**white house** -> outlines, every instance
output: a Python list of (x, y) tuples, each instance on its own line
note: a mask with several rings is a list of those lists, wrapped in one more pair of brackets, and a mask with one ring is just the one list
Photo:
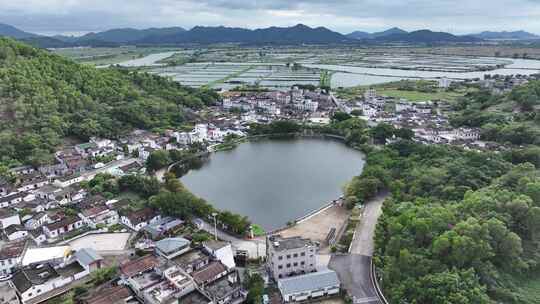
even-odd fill
[(79, 183), (85, 180), (84, 176), (83, 175), (75, 174), (76, 175), (67, 176), (58, 178), (54, 180), (53, 184), (58, 187), (63, 188), (65, 188), (77, 183)]
[(66, 217), (56, 222), (48, 224), (43, 226), (43, 230), (46, 236), (53, 239), (58, 237), (64, 234), (83, 227), (84, 225), (83, 220), (75, 216)]
[(217, 241), (208, 241), (203, 243), (204, 250), (214, 257), (214, 258), (218, 260), (229, 269), (232, 269), (236, 267), (233, 251), (230, 243), (223, 242)]
[(12, 225), (21, 225), (21, 221), (18, 213), (17, 213), (12, 210), (4, 209), (0, 209), (0, 229), (4, 229)]
[(0, 208), (5, 208), (10, 206), (11, 205), (16, 204), (23, 201), (23, 199), (29, 194), (25, 192), (15, 192), (17, 193), (12, 193), (8, 195), (1, 197), (0, 198)]
[(87, 226), (94, 228), (99, 224), (109, 226), (119, 223), (119, 216), (117, 211), (110, 209), (105, 205), (96, 206), (86, 209), (82, 210), (78, 215), (84, 222)]
[(128, 227), (133, 230), (138, 231), (149, 224), (153, 224), (161, 219), (161, 215), (156, 213), (150, 208), (144, 208), (125, 215), (120, 216), (120, 222)]
[(452, 80), (446, 77), (443, 77), (439, 79), (438, 84), (439, 88), (443, 88), (445, 89), (449, 88), (452, 83)]
[(9, 227), (5, 228), (4, 227), (4, 232), (7, 237), (9, 241), (13, 241), (20, 240), (27, 237), (29, 234), (28, 229), (21, 225), (10, 225)]
[(51, 220), (47, 213), (43, 212), (39, 212), (41, 213), (36, 214), (30, 219), (25, 222), (24, 225), (27, 229), (34, 230), (46, 224), (51, 222)]
[(82, 278), (88, 275), (89, 271), (84, 268), (76, 262), (61, 268), (56, 269), (48, 264), (37, 264), (25, 267), (15, 273), (12, 279), (12, 282), (20, 299), (23, 304), (29, 303), (35, 298), (55, 289), (62, 287), (74, 281)]

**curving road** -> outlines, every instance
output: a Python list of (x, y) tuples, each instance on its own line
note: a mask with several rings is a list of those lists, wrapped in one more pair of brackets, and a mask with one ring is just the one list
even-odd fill
[(388, 192), (384, 192), (368, 202), (365, 205), (361, 221), (357, 227), (355, 233), (348, 255), (335, 255), (330, 259), (329, 267), (337, 272), (344, 288), (353, 296), (353, 303), (358, 304), (383, 304), (379, 299), (372, 281), (371, 270), (371, 262), (374, 249), (374, 238), (377, 221), (382, 213), (382, 207), (384, 200), (389, 196)]

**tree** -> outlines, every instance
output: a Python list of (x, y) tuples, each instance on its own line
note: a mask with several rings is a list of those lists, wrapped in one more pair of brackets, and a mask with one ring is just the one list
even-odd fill
[(92, 278), (95, 285), (100, 285), (110, 280), (115, 277), (117, 272), (117, 268), (115, 267), (107, 267), (109, 268), (105, 268), (99, 269), (92, 273)]
[(352, 116), (344, 112), (336, 112), (332, 117), (332, 121), (333, 123), (345, 121), (351, 118), (352, 118)]
[(394, 127), (391, 125), (384, 123), (379, 123), (379, 124), (371, 129), (370, 132), (373, 138), (373, 139), (379, 143), (383, 144), (385, 143), (387, 139), (392, 137), (394, 133)]
[(355, 196), (347, 196), (345, 199), (345, 205), (347, 209), (351, 210), (360, 203), (360, 200)]
[(171, 163), (171, 159), (167, 150), (159, 150), (151, 153), (146, 161), (146, 166), (148, 170), (152, 171), (156, 171), (160, 169), (164, 168), (170, 164)]
[(165, 189), (166, 189), (171, 192), (180, 192), (185, 191), (185, 189), (181, 182), (179, 180), (174, 173), (169, 172), (167, 173), (166, 173), (164, 177), (165, 179)]
[(412, 297), (416, 303), (421, 303), (444, 304), (450, 303), (457, 304), (468, 304), (472, 303), (485, 304), (492, 303), (486, 294), (486, 288), (480, 284), (479, 280), (472, 269), (462, 271), (454, 270), (431, 274), (422, 277), (418, 283), (419, 288), (413, 290), (418, 294)]
[(265, 291), (265, 284), (263, 279), (260, 275), (256, 273), (256, 274), (249, 275), (247, 280), (246, 281), (246, 287), (248, 291), (248, 295), (246, 301), (246, 303), (251, 304), (262, 304), (262, 297)]
[(397, 137), (406, 140), (410, 140), (414, 137), (414, 133), (411, 129), (405, 128), (398, 128), (400, 129), (395, 129), (394, 134)]

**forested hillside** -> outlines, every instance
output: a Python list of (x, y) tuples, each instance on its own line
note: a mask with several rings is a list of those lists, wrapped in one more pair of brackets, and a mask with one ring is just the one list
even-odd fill
[[(506, 161), (501, 154), (471, 152), (448, 146), (423, 145), (402, 141), (370, 154), (361, 179), (380, 188), (390, 188), (393, 197), (385, 202), (384, 211), (377, 228), (375, 262), (383, 278), (383, 288), (390, 303), (442, 304), (447, 303), (493, 303), (494, 299), (502, 303), (539, 303), (526, 298), (516, 282), (538, 272), (540, 259), (540, 172), (531, 163), (512, 164)], [(355, 194), (354, 189), (350, 189), (349, 194)]]
[(32, 164), (36, 165), (51, 161), (54, 149), (62, 143), (62, 139), (68, 136), (76, 137), (85, 140), (92, 136), (115, 138), (134, 128), (142, 128), (146, 129), (175, 127), (187, 122), (187, 108), (197, 109), (213, 103), (219, 98), (216, 93), (208, 91), (192, 89), (161, 77), (144, 73), (112, 68), (108, 69), (99, 69), (75, 63), (69, 60), (9, 39), (0, 38), (0, 165)]

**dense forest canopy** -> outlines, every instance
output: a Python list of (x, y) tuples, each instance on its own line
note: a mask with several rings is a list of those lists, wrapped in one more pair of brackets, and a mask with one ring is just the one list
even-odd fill
[(373, 186), (390, 189), (392, 196), (384, 204), (384, 211), (377, 228), (375, 261), (381, 272), (386, 297), (393, 303), (441, 304), (446, 303), (491, 303), (495, 300), (505, 303), (530, 303), (523, 299), (518, 291), (519, 287), (515, 282), (527, 274), (538, 272), (540, 259), (540, 172), (531, 163), (512, 164), (506, 161), (501, 154), (472, 152), (449, 146), (423, 145), (402, 141), (369, 154), (364, 172), (357, 183), (350, 183), (347, 195), (358, 195), (361, 200), (366, 188)]
[(219, 98), (217, 94), (208, 90), (188, 88), (170, 80), (156, 75), (117, 68), (100, 69), (75, 63), (70, 60), (6, 38), (0, 38), (0, 164), (10, 166), (21, 164), (38, 165), (52, 161), (52, 151), (62, 143), (63, 137), (72, 136), (85, 140), (92, 136), (116, 138), (134, 128), (152, 129), (157, 128), (169, 128), (181, 125), (190, 117), (188, 109), (197, 109), (213, 103)]

